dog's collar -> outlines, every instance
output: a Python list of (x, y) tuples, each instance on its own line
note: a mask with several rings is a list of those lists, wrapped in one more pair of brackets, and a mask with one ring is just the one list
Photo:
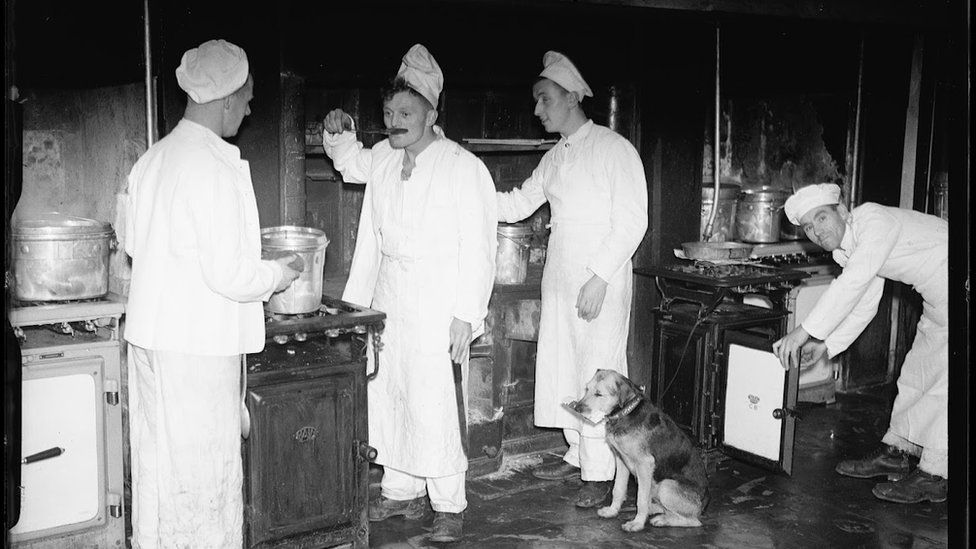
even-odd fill
[(606, 419), (609, 421), (616, 420), (628, 415), (636, 409), (638, 405), (642, 403), (644, 399), (643, 394), (637, 394), (625, 403), (618, 412), (608, 415)]

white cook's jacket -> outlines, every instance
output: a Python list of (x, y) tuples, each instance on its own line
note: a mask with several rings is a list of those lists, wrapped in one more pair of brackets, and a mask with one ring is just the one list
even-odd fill
[[(544, 155), (539, 165), (520, 187), (510, 192), (497, 194), (499, 219), (508, 222), (523, 220), (548, 200), (551, 208), (551, 229), (542, 283), (542, 306), (536, 368), (535, 397), (535, 423), (540, 426), (574, 429), (594, 438), (603, 434), (603, 425), (584, 424), (560, 405), (584, 395), (586, 384), (598, 369), (609, 369), (627, 375), (626, 347), (632, 296), (632, 257), (645, 233), (647, 225), (647, 192), (643, 166), (636, 150), (625, 138), (605, 127), (588, 121), (569, 137), (564, 137)], [(579, 319), (575, 305), (581, 288), (594, 274), (609, 283), (600, 315), (590, 322)]]
[(130, 172), (124, 249), (132, 259), (132, 274), (126, 314), (125, 340), (144, 349), (201, 355), (226, 356), (257, 352), (264, 348), (265, 336), (262, 304), (281, 280), (282, 269), (273, 261), (262, 261), (258, 213), (247, 161), (241, 159), (239, 149), (199, 124), (182, 119), (171, 133), (152, 146), (137, 162)]
[(843, 271), (831, 284), (801, 325), (813, 337), (824, 340), (831, 358), (846, 349), (873, 319), (883, 292), (885, 278), (911, 285), (923, 298), (923, 310), (912, 347), (905, 358), (897, 384), (898, 392), (891, 415), (890, 431), (925, 448), (947, 450), (948, 322), (947, 222), (939, 218), (909, 210), (866, 203), (852, 210), (842, 242), (832, 255)]
[(475, 336), (482, 332), (494, 279), (494, 264), (497, 245), (494, 186), (488, 170), (478, 158), (449, 139), (435, 126), (436, 140), (419, 154), (409, 179), (401, 180), (404, 150), (391, 148), (387, 139), (366, 150), (350, 132), (324, 136), (325, 149), (346, 182), (365, 183), (366, 188), (349, 279), (342, 299), (384, 312), (387, 316), (382, 337), (378, 375), (368, 383), (370, 444), (378, 450), (377, 463), (421, 477), (438, 478), (467, 470), (467, 462), (461, 446), (452, 366), (449, 351), (449, 329), (453, 317), (471, 323)]

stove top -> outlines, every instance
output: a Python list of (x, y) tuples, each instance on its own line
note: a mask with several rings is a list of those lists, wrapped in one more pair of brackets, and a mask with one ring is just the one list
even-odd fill
[(81, 300), (45, 302), (35, 302), (13, 301), (9, 316), (11, 325), (16, 327), (88, 321), (105, 318), (120, 317), (125, 311), (125, 299), (117, 294), (109, 293), (102, 298)]
[(265, 322), (266, 337), (282, 345), (292, 339), (303, 342), (310, 333), (324, 332), (328, 336), (336, 336), (342, 333), (351, 332), (362, 334), (367, 333), (367, 326), (381, 323), (385, 317), (384, 313), (349, 303), (327, 296), (323, 296), (320, 307), (316, 312), (290, 315), (265, 311)]
[(684, 262), (658, 266), (652, 266), (634, 269), (635, 273), (668, 279), (710, 288), (734, 288), (775, 284), (791, 284), (808, 277), (810, 273), (758, 264), (734, 264), (722, 265), (705, 262)]

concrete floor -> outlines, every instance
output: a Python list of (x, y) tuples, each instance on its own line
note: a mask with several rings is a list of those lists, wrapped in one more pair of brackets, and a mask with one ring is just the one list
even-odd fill
[(647, 527), (640, 533), (626, 533), (619, 527), (635, 513), (634, 487), (621, 515), (613, 519), (600, 519), (594, 510), (577, 509), (572, 503), (580, 481), (538, 481), (527, 472), (533, 467), (560, 459), (554, 452), (509, 458), (501, 472), (468, 482), (468, 500), (463, 541), (451, 544), (435, 544), (426, 540), (431, 520), (405, 521), (401, 516), (371, 524), (370, 547), (392, 548), (451, 547), (464, 548), (522, 547), (527, 548), (623, 548), (627, 547), (788, 548), (879, 547), (914, 548), (948, 547), (947, 503), (902, 505), (877, 500), (870, 492), (875, 481), (846, 478), (833, 473), (837, 460), (858, 456), (874, 448), (887, 425), (887, 398), (874, 396), (842, 395), (831, 405), (801, 405), (802, 420), (798, 422), (793, 477), (775, 474), (732, 459), (721, 460), (710, 478), (711, 501), (702, 518), (703, 527), (692, 529)]

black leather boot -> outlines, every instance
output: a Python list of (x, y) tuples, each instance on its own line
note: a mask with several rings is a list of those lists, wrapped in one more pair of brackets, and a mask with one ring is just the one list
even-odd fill
[(896, 503), (917, 503), (928, 501), (937, 503), (947, 501), (947, 479), (937, 475), (932, 475), (917, 468), (901, 480), (877, 484), (872, 491), (877, 498)]
[(918, 459), (910, 454), (893, 446), (882, 444), (876, 451), (861, 459), (841, 461), (834, 470), (841, 475), (857, 478), (871, 478), (879, 476), (885, 476), (890, 480), (898, 480), (909, 474), (916, 466)]

